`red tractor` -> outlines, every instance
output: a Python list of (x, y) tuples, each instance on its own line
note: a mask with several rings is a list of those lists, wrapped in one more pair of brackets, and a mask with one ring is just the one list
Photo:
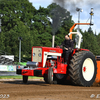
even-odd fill
[[(63, 49), (59, 48), (47, 47), (36, 46), (32, 47), (32, 60), (31, 62), (27, 62), (27, 64), (24, 68), (20, 68), (20, 66), (17, 66), (17, 74), (23, 75), (23, 82), (26, 83), (27, 83), (28, 79), (28, 76), (33, 76), (44, 77), (44, 80), (45, 82), (50, 84), (55, 83), (64, 83), (65, 80), (69, 80), (76, 85), (85, 86), (90, 86), (95, 82), (93, 81), (100, 82), (100, 76), (99, 71), (100, 73), (99, 63), (100, 65), (99, 57), (96, 58), (93, 54), (93, 53), (86, 49), (82, 49), (80, 48), (82, 36), (80, 33), (81, 32), (72, 32), (73, 28), (77, 25), (90, 25), (90, 23), (76, 23), (71, 27), (69, 35), (71, 39), (73, 34), (77, 34), (78, 38), (76, 45), (76, 47), (71, 54), (70, 54), (68, 63), (66, 64), (64, 63), (64, 59), (63, 55), (64, 55)], [(98, 70), (97, 69), (98, 66)]]

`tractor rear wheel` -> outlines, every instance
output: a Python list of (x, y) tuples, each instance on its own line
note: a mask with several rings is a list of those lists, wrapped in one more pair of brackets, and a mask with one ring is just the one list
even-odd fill
[(97, 64), (95, 58), (95, 57), (92, 52), (88, 51), (80, 51), (76, 53), (75, 53), (72, 58), (70, 62), (68, 70), (69, 70), (69, 75), (71, 79), (72, 82), (76, 85), (87, 86), (91, 86), (95, 80), (97, 72)]
[(23, 83), (27, 83), (28, 79), (28, 76), (23, 76)]

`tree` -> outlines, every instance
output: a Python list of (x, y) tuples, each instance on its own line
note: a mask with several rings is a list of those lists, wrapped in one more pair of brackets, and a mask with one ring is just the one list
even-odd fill
[(64, 39), (64, 36), (69, 33), (70, 26), (71, 27), (74, 23), (73, 19), (72, 21), (72, 16), (69, 14), (71, 13), (59, 5), (55, 4), (57, 3), (53, 3), (46, 8), (48, 8), (50, 12), (49, 16), (52, 18), (53, 22), (54, 23), (51, 23), (52, 30), (52, 34), (56, 34), (55, 45), (55, 46), (61, 44), (61, 43)]
[(100, 55), (100, 32), (96, 37), (99, 49), (98, 50), (98, 55)]
[(18, 45), (19, 47), (18, 37), (22, 36), (21, 37), (23, 38), (22, 45), (22, 54), (29, 54), (29, 53), (31, 50), (32, 43), (31, 40), (32, 42), (32, 37), (30, 33), (30, 29), (32, 22), (33, 15), (35, 15), (36, 11), (36, 10), (28, 0), (0, 0), (0, 11), (2, 15), (1, 19), (2, 21), (2, 34), (1, 32), (0, 36), (2, 43), (3, 46), (2, 49), (3, 50), (12, 54), (17, 55), (18, 55)]
[(83, 42), (81, 47), (87, 49), (88, 49), (96, 55), (100, 54), (100, 49), (98, 45), (97, 39), (93, 33), (93, 30), (90, 35), (90, 32), (86, 32), (86, 30), (83, 34)]
[(46, 8), (44, 8), (40, 6), (39, 9), (39, 11), (38, 9), (36, 15), (33, 16), (33, 23), (31, 29), (33, 30), (34, 34), (34, 38), (35, 40), (34, 45), (37, 46), (46, 46), (50, 47), (51, 45), (51, 38), (52, 38), (50, 33), (51, 33), (50, 21), (48, 19), (49, 10)]
[[(69, 33), (69, 30), (74, 23), (73, 19), (72, 21), (72, 15), (71, 17), (70, 12), (65, 9), (54, 3), (50, 4), (47, 8), (40, 7), (37, 11), (28, 0), (0, 0), (0, 12), (2, 16), (0, 16), (0, 18), (2, 21), (2, 31), (0, 34), (0, 49), (2, 50), (18, 56), (18, 52), (19, 44), (18, 37), (22, 37), (23, 39), (21, 43), (22, 43), (22, 55), (31, 57), (31, 47), (34, 46), (45, 46), (50, 47), (52, 43), (52, 34), (56, 34), (55, 42), (55, 46), (58, 45), (60, 45), (63, 40), (64, 40), (64, 36)], [(95, 55), (100, 54), (99, 43), (100, 36), (98, 35), (94, 35), (94, 34), (91, 28), (88, 31), (82, 32), (83, 36), (83, 39), (82, 48), (84, 48), (88, 49), (94, 53)], [(53, 25), (52, 23), (49, 18), (53, 19)]]

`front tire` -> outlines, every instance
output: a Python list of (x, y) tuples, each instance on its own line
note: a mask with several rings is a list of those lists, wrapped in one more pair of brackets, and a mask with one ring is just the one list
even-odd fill
[(48, 74), (45, 74), (44, 77), (44, 81), (48, 84), (53, 84), (53, 68), (50, 67), (48, 70)]
[(53, 83), (53, 68), (50, 67), (48, 70), (48, 83), (51, 84)]
[(92, 52), (88, 51), (80, 51), (76, 53), (75, 53), (70, 62), (68, 70), (69, 70), (69, 75), (71, 79), (72, 82), (76, 85), (87, 86), (91, 86), (95, 80), (97, 72), (97, 64), (95, 58), (95, 57)]
[(25, 85), (28, 81), (28, 76), (23, 76), (23, 83), (25, 83)]

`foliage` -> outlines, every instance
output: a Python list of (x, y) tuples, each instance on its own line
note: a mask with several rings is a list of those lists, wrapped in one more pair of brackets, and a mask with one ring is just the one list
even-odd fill
[(94, 32), (92, 30), (90, 34), (90, 31), (86, 32), (86, 30), (83, 34), (83, 42), (81, 46), (82, 46), (82, 48), (88, 49), (96, 55), (99, 55), (100, 54), (100, 50), (96, 36), (92, 33)]
[(2, 21), (2, 30), (0, 38), (1, 38), (1, 49), (14, 55), (18, 55), (18, 50), (19, 44), (18, 37), (22, 37), (23, 38), (22, 45), (22, 55), (24, 54), (28, 55), (30, 50), (31, 53), (31, 46), (32, 46), (31, 44), (32, 38), (30, 34), (30, 30), (31, 20), (33, 18), (33, 14), (37, 13), (36, 12), (36, 10), (32, 5), (32, 4), (27, 1), (29, 0), (0, 0), (0, 11), (2, 15), (1, 19)]
[(51, 16), (52, 20), (53, 20), (51, 24), (52, 30), (52, 34), (56, 34), (55, 42), (55, 46), (62, 44), (60, 43), (63, 42), (64, 38), (65, 35), (69, 33), (69, 30), (70, 28), (74, 23), (72, 19), (72, 15), (71, 17), (70, 12), (60, 6), (55, 3), (53, 3), (47, 7), (50, 11), (49, 16)]
[[(55, 34), (55, 46), (59, 45), (63, 42), (64, 38), (65, 35), (69, 33), (70, 26), (71, 27), (74, 23), (73, 19), (72, 21), (72, 15), (71, 17), (70, 12), (65, 9), (54, 3), (50, 4), (47, 8), (40, 7), (37, 11), (35, 8), (28, 0), (0, 0), (0, 11), (1, 15), (0, 18), (2, 21), (2, 31), (0, 34), (0, 49), (14, 55), (18, 56), (19, 46), (19, 42), (18, 37), (22, 37), (23, 40), (21, 41), (22, 47), (22, 56), (29, 57), (31, 56), (31, 47), (34, 46), (45, 46), (50, 47), (52, 43), (52, 33)], [(81, 30), (82, 35), (83, 33), (83, 41), (81, 47), (87, 49), (88, 49), (94, 53), (96, 55), (100, 55), (100, 34), (96, 35), (95, 36), (91, 28), (88, 29), (90, 30), (84, 32)], [(51, 17), (53, 20), (53, 25), (52, 22), (50, 20)]]

